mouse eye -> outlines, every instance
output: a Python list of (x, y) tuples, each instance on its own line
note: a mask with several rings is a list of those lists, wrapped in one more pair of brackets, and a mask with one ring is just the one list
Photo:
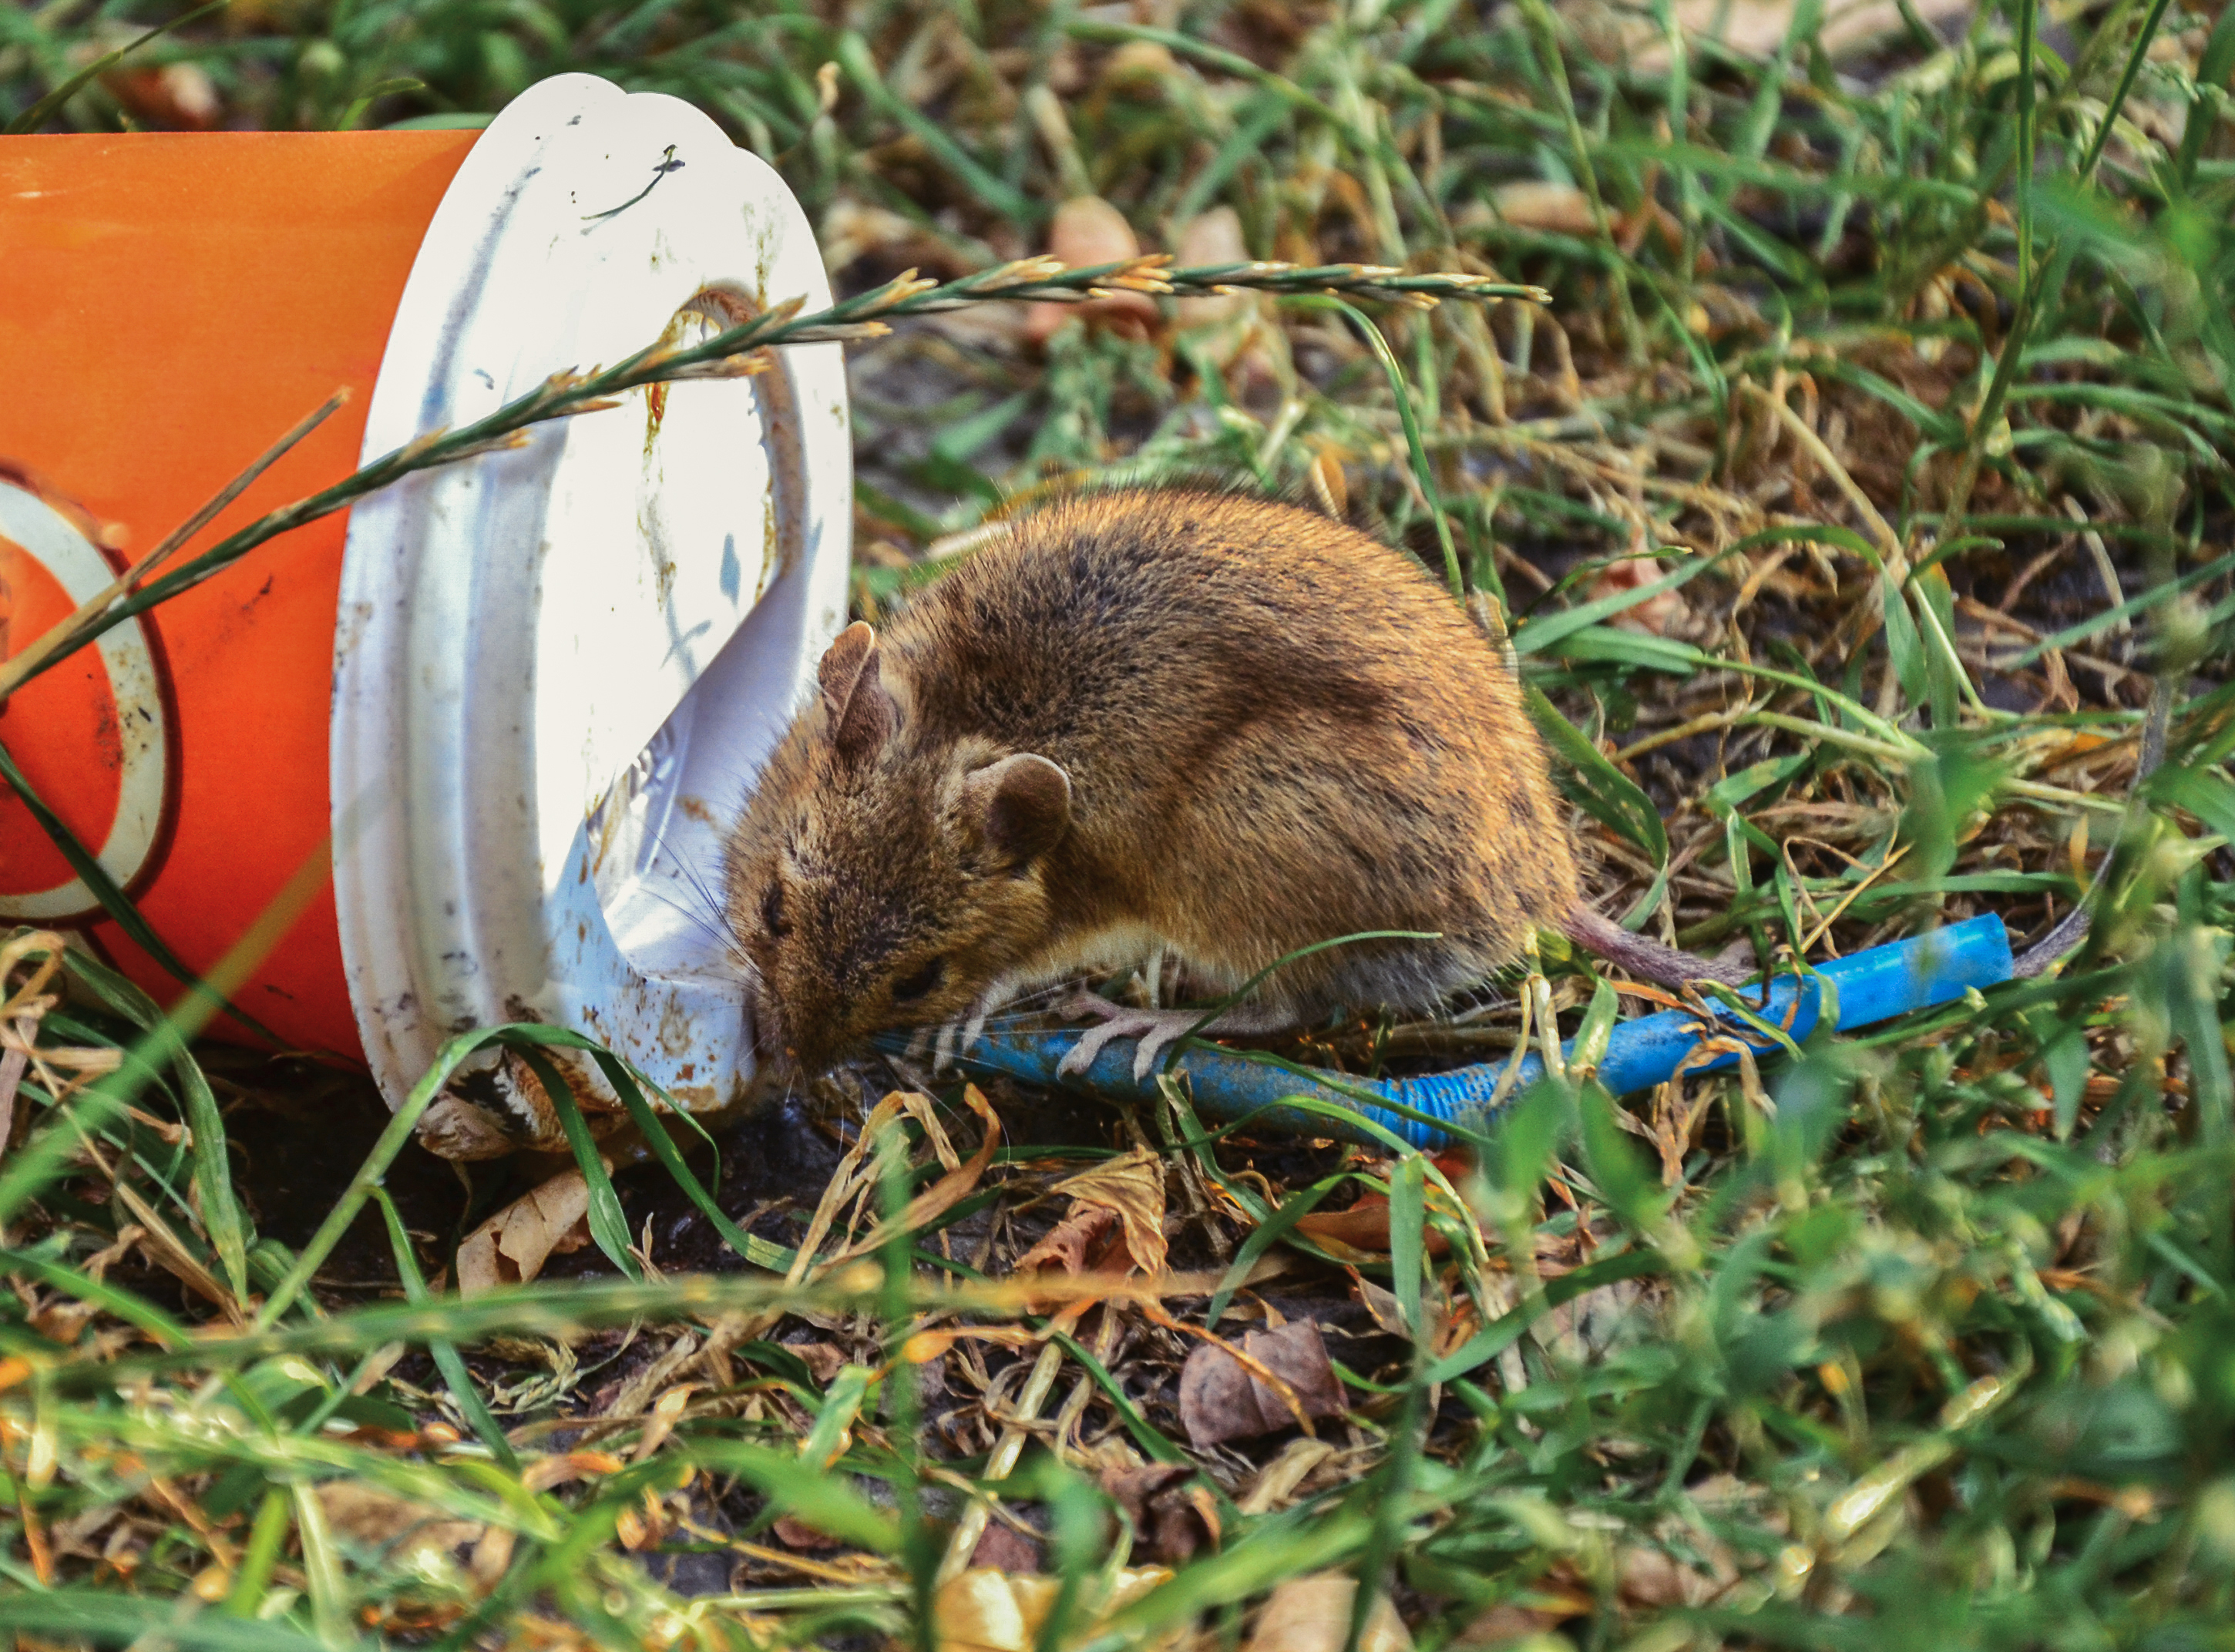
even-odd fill
[(893, 1002), (906, 1003), (921, 1000), (939, 987), (946, 977), (944, 960), (934, 958), (895, 986), (892, 991)]
[(785, 921), (781, 882), (771, 882), (764, 892), (760, 907), (764, 928), (771, 936), (781, 937), (790, 934), (790, 926)]

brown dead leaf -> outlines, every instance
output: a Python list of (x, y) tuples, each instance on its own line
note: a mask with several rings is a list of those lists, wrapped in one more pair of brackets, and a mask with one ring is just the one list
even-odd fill
[(1518, 228), (1586, 237), (1596, 234), (1596, 226), (1588, 196), (1575, 185), (1525, 179), (1499, 185), (1491, 193), (1498, 219)]
[[(1131, 226), (1117, 207), (1098, 196), (1078, 196), (1058, 207), (1050, 231), (1047, 252), (1070, 267), (1088, 267), (1119, 262), (1139, 256), (1141, 248)], [(1074, 316), (1136, 336), (1144, 336), (1157, 317), (1155, 303), (1143, 293), (1118, 292), (1078, 303), (1044, 302), (1027, 305), (1024, 331), (1029, 340), (1043, 343)]]
[(1014, 1271), (1021, 1275), (1052, 1268), (1072, 1275), (1089, 1271), (1091, 1257), (1098, 1272), (1105, 1258), (1102, 1253), (1117, 1249), (1123, 1240), (1118, 1213), (1102, 1206), (1074, 1205), (1073, 1210), (1019, 1260)]
[(587, 1216), (589, 1195), (587, 1183), (578, 1168), (554, 1176), (485, 1221), (462, 1241), (458, 1251), (457, 1282), (461, 1295), (469, 1297), (501, 1284), (530, 1282), (536, 1278), (550, 1255), (576, 1251), (590, 1242)]
[(487, 1110), (452, 1092), (444, 1092), (422, 1116), (415, 1131), (423, 1147), (439, 1158), (461, 1162), (478, 1162), (506, 1157), (517, 1150), (520, 1145)]
[[(1772, 56), (1784, 43), (1797, 8), (1797, 0), (1675, 0), (1673, 17), (1686, 36), (1713, 37), (1734, 52), (1760, 60)], [(1562, 7), (1571, 15), (1593, 14), (1579, 32), (1589, 50), (1605, 62), (1625, 62), (1637, 72), (1649, 76), (1667, 70), (1671, 55), (1667, 36), (1655, 20), (1641, 13), (1622, 16), (1595, 1)], [(1826, 7), (1819, 39), (1832, 59), (1902, 31), (1904, 26), (1897, 0), (1864, 0), (1864, 3)], [(1915, 0), (1915, 12), (1928, 28), (1935, 28), (1970, 14), (1972, 0)]]
[(1099, 78), (1101, 84), (1120, 93), (1143, 96), (1161, 95), (1170, 86), (1179, 71), (1170, 49), (1153, 41), (1134, 40), (1125, 43), (1110, 56)]
[[(1587, 601), (1621, 595), (1649, 585), (1665, 576), (1667, 571), (1657, 558), (1636, 555), (1610, 564), (1598, 574), (1587, 590)], [(1685, 601), (1676, 590), (1668, 590), (1634, 604), (1608, 620), (1610, 626), (1655, 635), (1664, 635), (1687, 611)]]
[[(1249, 259), (1240, 216), (1231, 206), (1221, 206), (1192, 219), (1180, 227), (1175, 238), (1174, 263), (1179, 268), (1214, 266), (1247, 262)], [(1250, 314), (1252, 297), (1245, 292), (1178, 299), (1176, 307), (1177, 326), (1183, 330), (1218, 328)], [(1222, 354), (1220, 349), (1229, 342), (1222, 338), (1211, 351), (1214, 359), (1222, 367), (1240, 348), (1242, 338), (1238, 332)]]
[(989, 1524), (971, 1554), (970, 1567), (1025, 1575), (1039, 1572), (1045, 1563), (1041, 1544), (997, 1520)]
[[(1624, 1544), (1616, 1552), (1615, 1562), (1618, 1600), (1626, 1610), (1697, 1608), (1714, 1603), (1740, 1577), (1734, 1554), (1727, 1547), (1687, 1527), (1681, 1539), (1701, 1550), (1701, 1562), (1689, 1564), (1655, 1544), (1642, 1542)], [(1557, 1561), (1531, 1585), (1524, 1596), (1491, 1607), (1463, 1629), (1454, 1643), (1462, 1648), (1494, 1648), (1545, 1634), (1563, 1622), (1597, 1610), (1598, 1600), (1589, 1579), (1570, 1561)]]
[(672, 1388), (661, 1394), (646, 1422), (632, 1457), (632, 1461), (642, 1462), (652, 1456), (666, 1440), (698, 1385), (685, 1383)]
[[(1389, 1201), (1386, 1195), (1368, 1191), (1346, 1210), (1331, 1212), (1312, 1211), (1297, 1221), (1294, 1229), (1340, 1256), (1340, 1246), (1359, 1255), (1359, 1259), (1387, 1255), (1390, 1245)], [(1433, 1157), (1431, 1162), (1449, 1179), (1456, 1183), (1471, 1169), (1471, 1156), (1465, 1151), (1452, 1151)], [(1424, 1224), (1423, 1240), (1430, 1255), (1445, 1255), (1449, 1247), (1432, 1225)]]
[(1037, 1645), (1038, 1631), (1060, 1585), (1055, 1578), (1037, 1576), (1015, 1577), (1001, 1571), (973, 1567), (941, 1585), (934, 1603), (934, 1638), (943, 1652), (1029, 1652)]
[(1215, 1500), (1203, 1486), (1195, 1483), (1195, 1472), (1190, 1465), (1158, 1463), (1131, 1467), (1104, 1466), (1099, 1477), (1100, 1487), (1119, 1504), (1137, 1533), (1136, 1552), (1168, 1564), (1183, 1563), (1201, 1549), (1217, 1545), (1222, 1530)]
[(1070, 1196), (1076, 1204), (1111, 1211), (1122, 1225), (1124, 1249), (1134, 1268), (1152, 1277), (1163, 1272), (1168, 1250), (1163, 1230), (1166, 1206), (1162, 1163), (1156, 1155), (1144, 1149), (1137, 1149), (1055, 1184), (1051, 1191)]
[(181, 62), (154, 68), (114, 69), (102, 75), (102, 82), (134, 118), (145, 126), (174, 131), (208, 131), (218, 126), (224, 117), (224, 103), (214, 81), (200, 64)]
[(21, 1080), (29, 1065), (29, 1056), (23, 1048), (10, 1047), (0, 1053), (0, 1154), (5, 1154), (13, 1130), (14, 1107)]
[(911, 1365), (924, 1366), (941, 1360), (959, 1343), (968, 1341), (986, 1341), (1014, 1347), (1037, 1348), (1046, 1340), (1043, 1334), (1020, 1325), (966, 1327), (914, 1333), (904, 1341), (901, 1357)]
[[(1045, 1576), (1019, 1576), (973, 1566), (941, 1584), (933, 1602), (934, 1639), (941, 1652), (1034, 1652), (1041, 1629), (1062, 1587), (1061, 1579)], [(1115, 1574), (1105, 1592), (1096, 1579), (1078, 1604), (1081, 1639), (1103, 1620), (1169, 1581), (1172, 1573), (1160, 1567), (1128, 1568)], [(1150, 1638), (1143, 1652), (1157, 1652), (1176, 1642), (1183, 1631), (1175, 1629)]]
[(534, 1459), (528, 1464), (521, 1476), (522, 1485), (531, 1492), (539, 1492), (576, 1479), (600, 1477), (617, 1472), (625, 1466), (622, 1459), (607, 1452), (586, 1450), (552, 1455)]
[[(967, 1163), (956, 1164), (926, 1097), (896, 1091), (883, 1099), (865, 1123), (859, 1139), (834, 1175), (830, 1188), (836, 1190), (876, 1172), (864, 1157), (882, 1124), (903, 1111), (914, 1112), (926, 1125), (950, 1171), (914, 1197), (899, 1214), (816, 1267), (812, 1275), (818, 1279), (848, 1261), (882, 1249), (894, 1229), (910, 1233), (929, 1223), (973, 1192), (989, 1165), (1001, 1138), (1000, 1122), (975, 1085), (965, 1085), (964, 1099), (984, 1120), (985, 1129), (980, 1148)], [(793, 1269), (793, 1283), (797, 1280), (841, 1198), (834, 1202), (829, 1190)]]
[[(1181, 1416), (1191, 1443), (1199, 1448), (1227, 1439), (1252, 1438), (1296, 1424), (1298, 1419), (1288, 1399), (1224, 1347), (1209, 1342), (1192, 1352), (1183, 1368), (1180, 1387)], [(1250, 1332), (1241, 1341), (1241, 1353), (1288, 1386), (1296, 1406), (1308, 1418), (1340, 1416), (1350, 1409), (1347, 1394), (1336, 1378), (1318, 1327), (1310, 1321), (1296, 1321), (1276, 1330)]]
[(1156, 1517), (1151, 1557), (1164, 1557), (1175, 1563), (1185, 1561), (1205, 1544), (1215, 1550), (1222, 1544), (1222, 1527), (1216, 1498), (1210, 1488), (1198, 1481), (1180, 1488), (1159, 1499), (1150, 1511)]
[(1355, 1268), (1346, 1268), (1352, 1281), (1354, 1294), (1380, 1330), (1389, 1335), (1409, 1339), (1410, 1334), (1404, 1323), (1402, 1308), (1393, 1293), (1360, 1275)]
[(470, 1554), (468, 1564), (469, 1574), (484, 1592), (494, 1588), (509, 1568), (515, 1550), (515, 1534), (509, 1527), (493, 1525), (488, 1527)]
[(786, 1344), (787, 1350), (799, 1358), (806, 1364), (817, 1383), (826, 1385), (832, 1380), (849, 1361), (844, 1351), (827, 1341)]
[[(1294, 1577), (1276, 1587), (1259, 1615), (1244, 1652), (1342, 1652), (1347, 1642), (1357, 1583), (1347, 1575), (1328, 1572)], [(1410, 1652), (1414, 1642), (1387, 1597), (1377, 1595), (1357, 1641), (1359, 1652)]]
[[(1389, 1201), (1383, 1196), (1368, 1192), (1350, 1207), (1340, 1211), (1308, 1213), (1295, 1223), (1294, 1230), (1329, 1249), (1338, 1246), (1360, 1258), (1385, 1257), (1390, 1247)], [(1425, 1242), (1432, 1248), (1432, 1254), (1443, 1254), (1444, 1240), (1432, 1231)]]
[[(1137, 1150), (1055, 1184), (1051, 1191), (1070, 1195), (1073, 1205), (1062, 1221), (1020, 1259), (1015, 1270), (1020, 1276), (1054, 1269), (1083, 1285), (1101, 1278), (1120, 1287), (1136, 1272), (1163, 1277), (1167, 1249), (1163, 1236), (1164, 1194), (1161, 1161), (1144, 1150)], [(1072, 1297), (1055, 1317), (1055, 1328), (1068, 1332), (1101, 1296), (1086, 1292)]]
[(128, 1183), (118, 1181), (115, 1189), (117, 1197), (145, 1232), (141, 1245), (149, 1257), (194, 1292), (214, 1303), (236, 1324), (245, 1321), (242, 1307), (227, 1287), (215, 1278), (186, 1247), (167, 1223)]
[(1196, 1472), (1191, 1465), (1184, 1464), (1151, 1463), (1135, 1465), (1104, 1465), (1098, 1478), (1099, 1487), (1114, 1499), (1138, 1527), (1150, 1498), (1179, 1481), (1186, 1479)]
[(1683, 1543), (1699, 1552), (1698, 1562), (1685, 1562), (1657, 1544), (1641, 1543), (1622, 1547), (1616, 1557), (1617, 1591), (1625, 1607), (1698, 1607), (1710, 1604), (1740, 1578), (1736, 1556), (1727, 1545), (1688, 1526), (1680, 1532)]
[(1453, 1644), (1465, 1649), (1496, 1649), (1517, 1642), (1530, 1641), (1549, 1632), (1574, 1614), (1561, 1610), (1527, 1607), (1511, 1603), (1500, 1603), (1487, 1609), (1462, 1629)]
[(773, 1534), (790, 1549), (809, 1551), (830, 1550), (845, 1546), (843, 1540), (823, 1533), (790, 1515), (778, 1517), (772, 1525)]
[(1335, 1454), (1335, 1447), (1323, 1440), (1301, 1437), (1289, 1442), (1276, 1457), (1264, 1465), (1237, 1497), (1237, 1505), (1243, 1514), (1255, 1515), (1272, 1512), (1285, 1506), (1309, 1476)]
[(356, 1480), (338, 1480), (319, 1485), (316, 1492), (327, 1523), (334, 1533), (364, 1547), (383, 1550), (392, 1563), (405, 1563), (422, 1556), (444, 1556), (482, 1538), (486, 1527), (480, 1522), (459, 1520), (430, 1505), (405, 1498)]

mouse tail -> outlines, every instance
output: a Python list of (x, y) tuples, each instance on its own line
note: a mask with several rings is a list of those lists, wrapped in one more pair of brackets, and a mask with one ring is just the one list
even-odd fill
[(1580, 902), (1572, 908), (1559, 927), (1568, 939), (1641, 980), (1678, 989), (1688, 982), (1706, 980), (1736, 987), (1745, 984), (1755, 972), (1744, 967), (1701, 958), (1627, 930)]

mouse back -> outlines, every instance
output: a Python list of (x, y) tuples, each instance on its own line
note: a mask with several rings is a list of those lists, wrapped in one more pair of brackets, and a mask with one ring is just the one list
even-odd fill
[(1436, 941), (1354, 943), (1285, 968), (1272, 988), (1302, 1013), (1337, 1003), (1425, 1006), (1513, 960), (1537, 924), (1557, 924), (1576, 895), (1565, 820), (1511, 669), (1415, 559), (1311, 511), (1231, 495), (1139, 491), (1072, 497), (1022, 517), (909, 604), (882, 634), (849, 626), (822, 662), (818, 693), (779, 745), (731, 841), (729, 911), (754, 976), (764, 1032), (809, 1065), (882, 1029), (956, 1019), (1000, 990), (1084, 966), (1117, 967), (1159, 944), (1177, 948), (1207, 982), (1237, 985), (1285, 954), (1369, 929), (1433, 933)]

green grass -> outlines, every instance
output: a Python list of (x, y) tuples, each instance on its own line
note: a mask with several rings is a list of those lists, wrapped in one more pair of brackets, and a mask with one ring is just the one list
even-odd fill
[[(783, 172), (855, 295), (914, 266), (949, 279), (1042, 250), (1059, 201), (1089, 188), (1120, 207), (1150, 252), (1229, 206), (1251, 257), (1465, 271), (1549, 289), (1550, 305), (1401, 306), (1262, 292), (1132, 334), (1075, 319), (1035, 341), (1012, 305), (914, 320), (855, 350), (860, 611), (879, 613), (937, 573), (994, 514), (1091, 478), (1232, 477), (1303, 495), (1339, 487), (1357, 519), (1501, 599), (1616, 909), (1691, 945), (1849, 950), (1986, 910), (2037, 934), (2101, 876), (2094, 937), (2060, 975), (1621, 1104), (1586, 1080), (1522, 1098), (1471, 1169), (1196, 1132), (1183, 1108), (1071, 1118), (1004, 1092), (1005, 1150), (949, 1170), (921, 1115), (858, 1136), (826, 1274), (670, 1273), (631, 1254), (665, 1171), (595, 1181), (590, 1227), (610, 1267), (463, 1302), (438, 1288), (456, 1236), (408, 1225), (395, 1129), (303, 1249), (258, 1232), (248, 1092), (137, 992), (80, 958), (44, 982), (37, 942), (10, 953), (4, 1021), (34, 1046), (0, 1171), (0, 1622), (29, 1645), (724, 1645), (969, 1640), (956, 1605), (932, 1606), (954, 1522), (994, 1478), (1061, 1583), (1040, 1645), (1235, 1644), (1281, 1581), (1345, 1568), (1388, 1590), (1423, 1648), (1558, 1636), (1573, 1647), (2217, 1648), (2235, 1620), (2235, 1107), (2226, 1046), (2235, 689), (2225, 685), (2235, 423), (2235, 12), (2009, 0), (1940, 39), (1904, 8), (1871, 48), (1825, 49), (1816, 5), (1756, 56), (1678, 30), (1668, 4), (1068, 6), (268, 3), (190, 20), (126, 59), (171, 78), (71, 77), (182, 6), (55, 3), (0, 12), (0, 109), (55, 130), (178, 122), (317, 128), (484, 115), (543, 75), (580, 68), (692, 100)], [(1064, 1314), (1003, 1283), (1085, 1159), (1150, 1145), (1190, 1294)], [(1283, 1490), (1259, 1472), (1320, 1454), (1288, 1432), (1205, 1452), (1186, 1444), (1175, 1378), (1217, 1295), (1229, 1341), (1274, 1312), (1327, 1321), (1353, 1410), (1317, 1427), (1327, 1455)], [(1519, 1021), (1500, 1005), (1455, 1023), (1327, 1027), (1294, 1053), (1349, 1068), (1485, 1058)], [(1121, 1522), (1115, 1475), (1171, 1463), (1219, 1535), (1149, 1580), (1165, 1527)], [(1389, 1200), (1393, 1246), (1347, 1276), (1292, 1224), (1364, 1189)], [(679, 1172), (737, 1240), (801, 1247), (812, 1206), (753, 1213), (701, 1186)], [(2165, 765), (2133, 785), (2143, 705), (2156, 691), (2173, 712)], [(1552, 1000), (1571, 1031), (1595, 997), (1584, 960), (1552, 960)], [(982, 1126), (947, 1093), (932, 1113), (968, 1162)], [(668, 1588), (688, 1550), (722, 1557), (713, 1594)], [(351, 1208), (373, 1214), (373, 1263), (337, 1262)], [(1243, 1289), (1234, 1264), (1263, 1255), (1289, 1271)], [(1155, 1585), (1110, 1609), (1112, 1576)]]

